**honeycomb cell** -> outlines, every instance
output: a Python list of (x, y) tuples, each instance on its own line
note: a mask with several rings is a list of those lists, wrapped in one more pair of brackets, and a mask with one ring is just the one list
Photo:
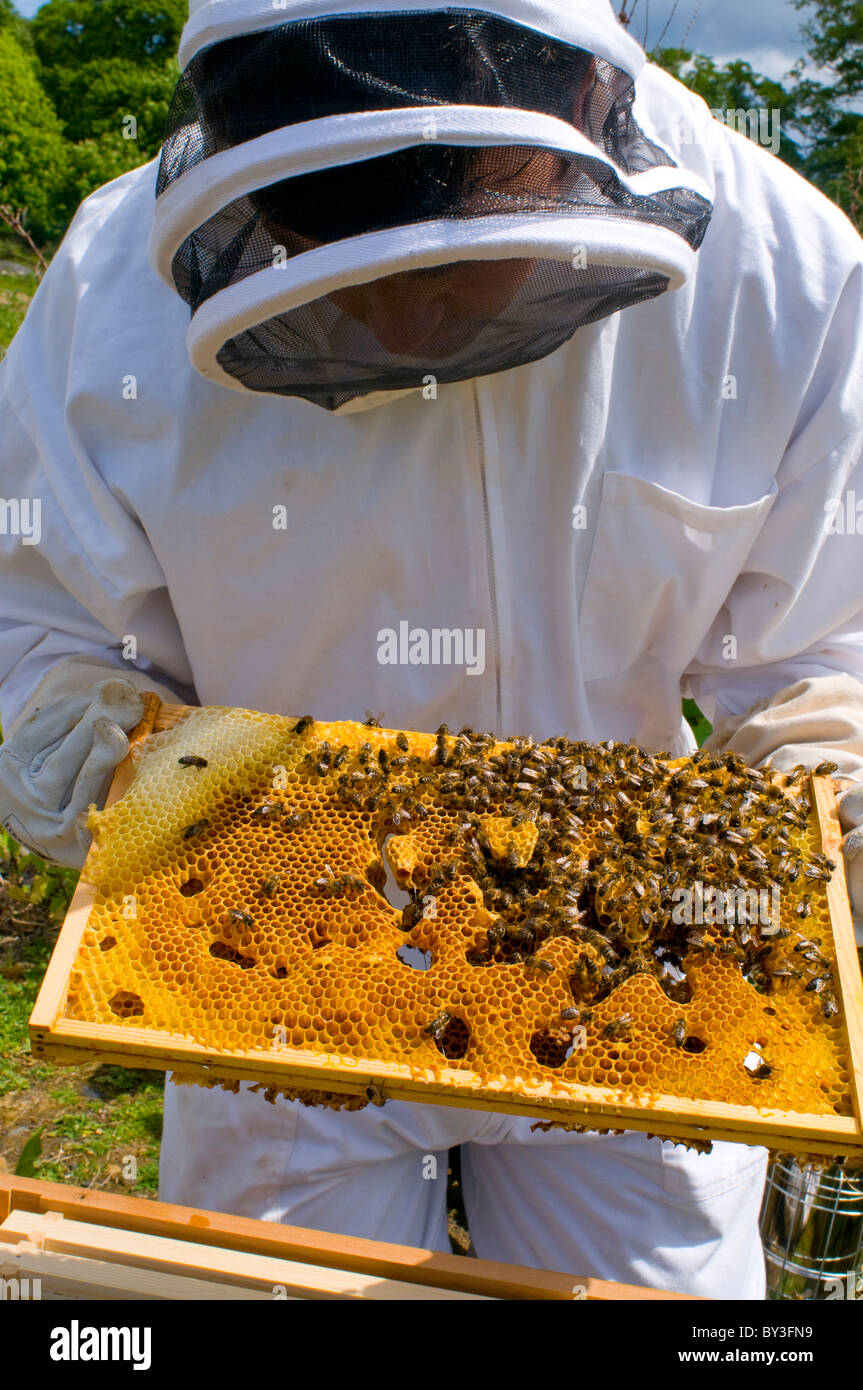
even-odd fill
[(109, 1008), (117, 1017), (122, 1018), (141, 1016), (144, 1014), (144, 1003), (140, 996), (130, 991), (117, 991), (109, 1001)]

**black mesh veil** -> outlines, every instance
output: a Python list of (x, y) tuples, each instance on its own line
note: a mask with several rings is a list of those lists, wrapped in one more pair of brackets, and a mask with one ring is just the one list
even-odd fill
[(606, 60), (492, 13), (446, 9), (304, 19), (221, 40), (196, 53), (183, 72), (172, 103), (158, 177), (156, 241), (161, 203), (174, 236), (168, 257), (166, 236), (159, 250), (174, 284), (192, 310), (199, 369), (242, 389), (303, 396), (332, 410), (358, 395), (480, 376), (544, 357), (585, 324), (663, 292), (705, 237), (711, 203), (642, 132), (633, 116), (634, 80)]

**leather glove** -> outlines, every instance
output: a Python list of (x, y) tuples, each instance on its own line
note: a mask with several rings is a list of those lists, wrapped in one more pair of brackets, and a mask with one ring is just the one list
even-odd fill
[(120, 677), (102, 680), (82, 693), (65, 695), (44, 705), (18, 725), (0, 748), (0, 822), (18, 842), (47, 860), (69, 868), (81, 868), (92, 836), (78, 820), (92, 802), (102, 802), (115, 767), (127, 754), (129, 745), (126, 735), (142, 718), (146, 706), (134, 685)]

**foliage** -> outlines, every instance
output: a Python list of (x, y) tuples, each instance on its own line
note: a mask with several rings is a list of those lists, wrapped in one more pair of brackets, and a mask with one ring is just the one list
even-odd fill
[(0, 0), (0, 29), (11, 33), (25, 49), (32, 50), (32, 41), (29, 24), (16, 10), (12, 0)]
[[(174, 58), (187, 8), (185, 0), (76, 0), (50, 0), (38, 12), (31, 25), (34, 46), (42, 67), (44, 84), (65, 127), (67, 138), (76, 141), (122, 134), (124, 117), (133, 116), (137, 124), (137, 148), (151, 158), (160, 147), (171, 98), (180, 73)], [(128, 168), (143, 161), (127, 150)]]
[(48, 864), (38, 856), (20, 847), (4, 828), (0, 827), (0, 907), (4, 914), (0, 919), (0, 928), (5, 927), (5, 913), (11, 913), (11, 921), (15, 924), (15, 903), (25, 904), (29, 909), (40, 907), (51, 921), (59, 923), (67, 910), (77, 879), (77, 872)]
[(181, 31), (188, 14), (187, 0), (49, 0), (38, 11), (31, 24), (35, 46), (40, 59), (46, 69), (54, 69), (119, 58), (136, 65), (173, 61), (178, 47)]
[(62, 126), (40, 83), (36, 62), (18, 42), (10, 26), (0, 28), (0, 202), (28, 208), (27, 224), (37, 241), (50, 239), (62, 233), (69, 216), (63, 192), (68, 175), (68, 148), (63, 138)]
[[(664, 48), (650, 55), (654, 61), (700, 96), (712, 111), (722, 113), (753, 110), (780, 111), (780, 128), (779, 157), (798, 171), (803, 171), (804, 160), (798, 145), (789, 132), (796, 126), (797, 108), (796, 94), (777, 82), (755, 71), (749, 63), (739, 58), (720, 67), (713, 58), (680, 48)], [(757, 130), (749, 130), (750, 138), (757, 138)]]
[(147, 162), (149, 156), (134, 141), (127, 141), (115, 133), (104, 133), (97, 138), (83, 140), (69, 146), (69, 162), (64, 190), (64, 199), (71, 216), (83, 200), (92, 192), (137, 166)]
[(694, 700), (688, 699), (683, 701), (683, 715), (691, 727), (699, 748), (713, 731), (712, 726), (706, 718)]
[[(76, 142), (109, 135), (117, 138), (124, 160), (144, 161), (135, 158), (141, 151), (150, 159), (157, 153), (161, 145), (171, 100), (179, 74), (175, 63), (157, 66), (132, 62), (125, 58), (110, 58), (72, 66), (66, 66), (45, 71), (45, 84), (64, 123), (66, 138)], [(135, 123), (135, 136), (132, 140), (123, 135), (124, 125), (131, 117)]]
[(803, 28), (803, 36), (808, 46), (807, 55), (812, 65), (829, 73), (830, 83), (822, 83), (804, 75), (802, 61), (796, 68), (799, 120), (811, 143), (805, 170), (808, 177), (843, 209), (863, 233), (863, 116), (849, 107), (852, 102), (859, 105), (863, 86), (863, 3), (859, 0), (793, 0), (796, 8), (812, 12)]
[(863, 91), (863, 3), (859, 0), (792, 0), (798, 10), (813, 11), (803, 28), (803, 36), (807, 43), (809, 59), (818, 67), (829, 70), (834, 80), (829, 90), (834, 101), (857, 96)]
[(828, 137), (814, 144), (806, 162), (806, 175), (849, 216), (859, 231), (863, 234), (863, 116), (849, 112), (837, 112), (832, 120)]
[(41, 1140), (42, 1130), (40, 1127), (28, 1140), (22, 1150), (15, 1168), (15, 1175), (31, 1178), (35, 1177), (35, 1164), (43, 1152)]
[(90, 192), (155, 156), (160, 148), (170, 103), (179, 74), (175, 55), (188, 8), (185, 0), (55, 0), (47, 0), (28, 27), (42, 82), (62, 125), (67, 159), (66, 176), (55, 196), (59, 227), (65, 227), (79, 204)]

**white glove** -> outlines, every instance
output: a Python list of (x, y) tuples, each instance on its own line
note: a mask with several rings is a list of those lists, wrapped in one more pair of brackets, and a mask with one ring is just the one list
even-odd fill
[(134, 685), (120, 677), (102, 680), (82, 693), (65, 695), (42, 707), (16, 726), (12, 735), (0, 747), (0, 821), (15, 839), (47, 860), (73, 869), (82, 867), (91, 836), (77, 821), (93, 802), (101, 802), (116, 766), (127, 755), (129, 744), (124, 730), (130, 730), (142, 719), (146, 705)]
[(838, 807), (841, 824), (846, 833), (842, 841), (846, 876), (853, 915), (858, 947), (863, 948), (863, 785), (856, 785), (839, 796)]

